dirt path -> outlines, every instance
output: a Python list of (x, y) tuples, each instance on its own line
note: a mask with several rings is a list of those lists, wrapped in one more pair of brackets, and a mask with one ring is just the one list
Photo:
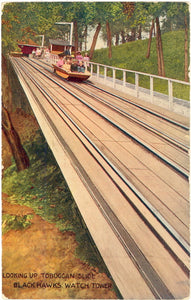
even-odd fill
[[(16, 299), (68, 299), (72, 298), (95, 299), (116, 299), (116, 296), (112, 289), (112, 284), (110, 279), (103, 273), (99, 273), (97, 269), (91, 267), (74, 256), (77, 245), (74, 232), (68, 232), (62, 233), (54, 225), (49, 223), (36, 214), (31, 208), (8, 202), (8, 196), (4, 193), (2, 199), (3, 209), (2, 207), (3, 214), (7, 214), (21, 217), (32, 214), (31, 225), (25, 229), (21, 230), (10, 230), (2, 236), (2, 242), (3, 293), (6, 297)], [(71, 273), (73, 278), (69, 278)], [(81, 279), (82, 276), (87, 278)], [(49, 273), (44, 275), (41, 273)], [(33, 279), (29, 277), (33, 275)], [(52, 276), (58, 278), (50, 278)]]

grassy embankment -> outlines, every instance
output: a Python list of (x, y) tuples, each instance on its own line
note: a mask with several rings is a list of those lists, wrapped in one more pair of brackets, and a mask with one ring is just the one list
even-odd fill
[[(18, 173), (14, 161), (10, 167), (4, 171), (4, 176), (2, 184), (2, 189), (4, 193), (10, 195), (9, 199), (12, 203), (16, 203), (21, 205), (25, 205), (34, 209), (35, 213), (39, 215), (47, 221), (55, 223), (56, 225), (62, 232), (67, 231), (72, 231), (76, 233), (76, 238), (79, 243), (76, 253), (81, 259), (88, 262), (92, 265), (102, 268), (102, 262), (99, 255), (96, 252), (96, 248), (89, 235), (86, 227), (68, 187), (63, 177), (51, 151), (44, 138), (41, 132), (39, 130), (33, 140), (25, 143), (25, 148), (30, 159), (30, 168)], [(3, 216), (3, 220), (8, 219), (2, 232), (5, 232), (10, 229), (23, 229), (30, 225), (30, 216), (22, 218)]]
[[(108, 59), (108, 49), (102, 49), (96, 50), (92, 61), (102, 64), (109, 65), (125, 69), (143, 72), (151, 74), (158, 75), (157, 64), (156, 42), (156, 38), (152, 38), (150, 57), (149, 59), (146, 58), (148, 39), (131, 42), (117, 46), (112, 46), (112, 59)], [(165, 73), (166, 77), (185, 81), (184, 80), (184, 31), (178, 31), (176, 32), (171, 32), (163, 34), (162, 37), (164, 57), (165, 67)], [(182, 99), (189, 100), (189, 88), (185, 86), (176, 83), (173, 84), (174, 88), (174, 96)], [(166, 80), (154, 79), (154, 90), (162, 93), (167, 94), (168, 90), (168, 85)], [(145, 76), (140, 76), (139, 82), (141, 87), (149, 88), (150, 84), (149, 79)], [(134, 74), (127, 73), (127, 81), (130, 83), (135, 83)], [(123, 75), (121, 71), (117, 71), (115, 76), (119, 79), (122, 79)], [(108, 70), (108, 75), (111, 75), (111, 70)], [(100, 68), (100, 72), (104, 72), (103, 68)]]

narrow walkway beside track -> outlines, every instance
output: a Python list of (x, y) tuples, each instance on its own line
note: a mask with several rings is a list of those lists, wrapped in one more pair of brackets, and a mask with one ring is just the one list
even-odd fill
[(66, 82), (53, 74), (51, 68), (40, 62), (36, 62), (28, 59), (11, 58), (12, 63), (43, 132), (54, 154), (90, 232), (103, 258), (123, 297), (127, 299), (152, 299), (156, 298), (165, 299), (175, 299), (187, 297), (189, 292), (189, 184), (188, 180), (189, 172), (189, 119), (154, 106), (142, 103), (115, 91), (115, 96), (112, 89), (98, 88), (89, 82), (81, 84)]
[[(174, 112), (184, 116), (189, 117), (190, 113), (190, 103), (189, 101), (180, 99), (173, 97), (173, 106), (172, 108)], [(167, 110), (169, 109), (169, 98), (167, 95), (157, 92), (153, 92), (153, 104), (157, 105)], [(124, 87), (124, 85), (122, 80), (115, 79), (115, 87), (118, 91), (122, 91), (128, 94), (136, 95), (135, 85), (134, 84), (126, 83)], [(113, 80), (111, 77), (107, 77), (107, 80), (104, 80), (104, 76), (102, 75), (97, 76), (97, 74), (93, 74), (92, 78), (95, 82), (97, 84), (102, 84), (104, 81), (104, 85), (112, 88), (113, 86)], [(141, 101), (143, 100), (149, 103), (151, 102), (150, 97), (150, 93), (149, 89), (139, 87), (139, 92)]]

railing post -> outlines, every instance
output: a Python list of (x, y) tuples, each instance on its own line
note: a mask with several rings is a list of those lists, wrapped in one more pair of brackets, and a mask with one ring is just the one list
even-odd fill
[(151, 102), (152, 104), (154, 99), (153, 86), (153, 76), (150, 76), (150, 94)]
[(126, 86), (126, 71), (123, 71), (123, 86)]
[(116, 75), (116, 71), (113, 67), (113, 87), (115, 87), (115, 79)]
[(135, 82), (136, 96), (138, 99), (139, 95), (139, 74), (137, 73), (135, 73)]
[(169, 109), (172, 109), (173, 107), (173, 84), (171, 80), (168, 80), (168, 87), (169, 101)]
[[(150, 77), (150, 90), (146, 91), (150, 93), (150, 100), (152, 104), (154, 101), (154, 94), (155, 96), (154, 87), (154, 79), (157, 78), (165, 80), (169, 81), (168, 82), (168, 105), (169, 109), (173, 109), (173, 83), (177, 82), (181, 84), (190, 86), (190, 84), (186, 82), (181, 81), (170, 78), (166, 78), (151, 74), (148, 74), (131, 70), (127, 70), (123, 69), (96, 63), (90, 61), (91, 75), (93, 75), (93, 71), (96, 77), (97, 75), (97, 79), (101, 79), (107, 84), (107, 82), (115, 88), (116, 88), (116, 70), (122, 71), (123, 73), (123, 80), (122, 78), (121, 83), (125, 88), (127, 84), (131, 84), (133, 91), (135, 91), (135, 95), (138, 99), (140, 97), (139, 80), (139, 75), (148, 76)], [(127, 73), (130, 73), (135, 74), (135, 84), (132, 84), (128, 83), (128, 75)], [(50, 59), (52, 61), (56, 62), (59, 56), (51, 54)], [(100, 67), (104, 67), (104, 75), (100, 78)], [(112, 70), (113, 75), (108, 74), (107, 70), (113, 69)], [(94, 69), (94, 66), (96, 66), (97, 70)]]
[(99, 78), (99, 69), (100, 69), (98, 64), (97, 67), (97, 78)]
[(107, 67), (104, 67), (104, 83), (106, 81), (107, 75)]

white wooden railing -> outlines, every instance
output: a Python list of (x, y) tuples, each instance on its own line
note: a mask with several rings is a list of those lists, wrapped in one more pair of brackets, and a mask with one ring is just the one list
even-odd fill
[[(90, 71), (92, 75), (96, 76), (96, 78), (101, 80), (105, 85), (108, 80), (114, 89), (119, 81), (116, 77), (116, 71), (121, 71), (123, 74), (123, 80), (120, 81), (120, 84), (125, 88), (128, 84), (132, 86), (134, 86), (133, 87), (135, 91), (135, 97), (140, 98), (141, 98), (140, 93), (141, 89), (144, 89), (140, 86), (139, 81), (140, 74), (142, 76), (150, 77), (149, 78), (150, 84), (150, 88), (146, 89), (149, 95), (149, 99), (152, 104), (154, 101), (154, 93), (157, 91), (154, 91), (154, 79), (160, 79), (168, 82), (168, 91), (167, 95), (165, 95), (168, 99), (168, 105), (169, 109), (173, 109), (173, 83), (176, 83), (187, 86), (191, 86), (189, 82), (182, 81), (170, 78), (155, 75), (136, 71), (119, 68), (101, 64), (92, 62), (90, 60)], [(49, 58), (49, 62), (54, 64), (58, 61), (59, 57), (55, 54), (51, 54)], [(127, 73), (131, 73), (134, 74), (134, 80), (135, 84), (128, 82), (128, 77)], [(109, 76), (108, 77), (107, 72), (110, 68), (112, 75), (113, 76)], [(101, 67), (103, 71), (101, 73), (100, 71)], [(186, 99), (181, 99), (184, 100)]]
[[(95, 74), (97, 78), (101, 78), (104, 84), (107, 80), (112, 80), (112, 86), (115, 88), (117, 82), (116, 75), (116, 71), (122, 71), (123, 75), (123, 77), (122, 84), (125, 88), (128, 82), (127, 73), (133, 73), (135, 77), (135, 85), (134, 83), (136, 93), (136, 97), (139, 98), (140, 87), (139, 82), (139, 76), (142, 75), (146, 76), (150, 78), (150, 90), (149, 88), (150, 101), (153, 102), (154, 96), (154, 86), (153, 82), (154, 78), (156, 78), (164, 80), (168, 82), (168, 100), (169, 108), (172, 108), (173, 104), (173, 83), (176, 83), (184, 85), (190, 86), (190, 83), (188, 82), (178, 80), (169, 78), (141, 72), (130, 70), (119, 68), (101, 64), (90, 62), (90, 67), (91, 71), (90, 71), (92, 75)], [(110, 68), (112, 71), (112, 76), (107, 76), (107, 72)], [(103, 70), (101, 75), (100, 71), (100, 68), (104, 69), (104, 72)], [(95, 72), (95, 68), (96, 66), (96, 70)], [(94, 71), (93, 69), (94, 66)]]

